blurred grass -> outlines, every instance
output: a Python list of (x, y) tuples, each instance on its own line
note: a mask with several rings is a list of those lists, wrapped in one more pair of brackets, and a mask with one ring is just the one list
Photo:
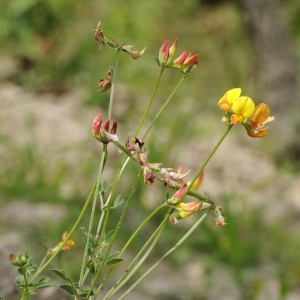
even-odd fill
[[(178, 53), (186, 49), (194, 53), (199, 53), (200, 60), (198, 68), (179, 91), (172, 104), (180, 108), (181, 114), (178, 118), (176, 110), (168, 109), (168, 118), (159, 119), (155, 130), (148, 137), (149, 160), (165, 162), (166, 166), (179, 162), (171, 148), (178, 144), (183, 145), (187, 139), (195, 136), (199, 139), (220, 130), (213, 122), (202, 123), (200, 127), (194, 122), (181, 121), (188, 118), (193, 121), (206, 115), (216, 120), (213, 110), (217, 99), (227, 90), (235, 86), (242, 86), (246, 93), (258, 98), (253, 89), (254, 53), (239, 11), (234, 2), (228, 1), (218, 5), (208, 5), (209, 1), (180, 1), (180, 5), (171, 0), (161, 1), (79, 1), (74, 2), (57, 0), (5, 0), (0, 2), (0, 31), (1, 53), (17, 62), (18, 69), (3, 80), (13, 82), (37, 93), (51, 92), (59, 95), (75, 87), (85, 90), (85, 104), (99, 106), (105, 111), (108, 100), (107, 94), (97, 92), (97, 80), (105, 77), (110, 63), (114, 58), (114, 51), (99, 51), (92, 37), (92, 31), (100, 19), (106, 36), (114, 38), (120, 43), (126, 40), (138, 51), (147, 45), (147, 50), (138, 63), (125, 56), (121, 56), (118, 82), (126, 87), (130, 105), (126, 110), (119, 113), (120, 122), (125, 128), (124, 132), (130, 132), (138, 120), (144, 104), (148, 98), (159, 71), (154, 61), (157, 50), (165, 39), (173, 40), (179, 36)], [(229, 268), (245, 299), (256, 299), (267, 279), (254, 271), (266, 262), (273, 266), (281, 285), (281, 300), (298, 284), (300, 260), (298, 252), (300, 244), (297, 233), (287, 234), (287, 228), (293, 228), (293, 221), (286, 216), (267, 224), (263, 221), (263, 210), (255, 211), (247, 206), (247, 202), (233, 195), (225, 195), (221, 202), (226, 206), (226, 217), (230, 225), (220, 230), (210, 223), (203, 224), (199, 233), (194, 233), (189, 245), (181, 248), (170, 258), (174, 263), (183, 265), (197, 258), (209, 257), (206, 274), (225, 265)], [(36, 141), (33, 136), (31, 143), (21, 149), (1, 133), (1, 143), (8, 150), (1, 165), (1, 195), (3, 199), (29, 199), (36, 202), (42, 201), (62, 204), (70, 211), (62, 224), (52, 224), (27, 235), (36, 243), (55, 241), (60, 237), (62, 228), (70, 228), (78, 213), (95, 177), (97, 153), (87, 154), (83, 152), (82, 159), (72, 167), (63, 159), (55, 163), (50, 173), (48, 167), (51, 159), (36, 151)], [(299, 15), (300, 7), (298, 0), (289, 0), (283, 4), (289, 16), (290, 31), (293, 36), (296, 50), (300, 48)], [(123, 243), (133, 228), (150, 212), (148, 208), (140, 204), (145, 194), (140, 186), (137, 191), (135, 209), (127, 220)], [(181, 76), (178, 72), (166, 72), (158, 96), (160, 103), (168, 96), (175, 82), (179, 81)], [(185, 230), (179, 226), (176, 235), (170, 227), (166, 232), (162, 246), (157, 249), (158, 255), (163, 254), (169, 244), (173, 244)], [(75, 273), (82, 253), (73, 252), (67, 260), (62, 260), (64, 267)], [(72, 187), (72, 193), (65, 195), (61, 187), (66, 180)], [(239, 211), (230, 210), (231, 204), (242, 200), (243, 209)], [(122, 183), (125, 193), (133, 179), (133, 175), (129, 175)], [(146, 238), (142, 237), (133, 243), (136, 248), (144, 243)], [(153, 229), (159, 218), (155, 219), (145, 231)], [(129, 165), (129, 171), (134, 173), (137, 166)], [(80, 233), (76, 233), (76, 239), (80, 247)], [(149, 114), (153, 116), (156, 111), (155, 106)], [(285, 245), (285, 249), (278, 249), (280, 245)], [(268, 147), (268, 142), (264, 142), (263, 147)], [(78, 186), (78, 180), (85, 182)]]

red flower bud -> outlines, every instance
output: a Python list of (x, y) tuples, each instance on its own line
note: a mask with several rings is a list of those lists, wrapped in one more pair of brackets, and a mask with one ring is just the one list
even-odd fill
[(101, 126), (102, 122), (102, 118), (100, 113), (96, 115), (93, 121), (92, 130), (95, 134), (98, 134), (100, 131)]
[(117, 132), (117, 123), (116, 120), (113, 124), (112, 128), (110, 132), (114, 134)]

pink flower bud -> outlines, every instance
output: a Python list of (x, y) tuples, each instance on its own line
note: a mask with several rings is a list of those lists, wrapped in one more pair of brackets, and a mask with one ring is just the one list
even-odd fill
[(92, 129), (95, 134), (98, 134), (100, 131), (101, 126), (102, 122), (102, 118), (100, 113), (96, 115), (93, 121)]
[(165, 40), (159, 50), (161, 52), (165, 52), (166, 49), (169, 43), (169, 40)]
[(184, 62), (187, 58), (188, 57), (188, 53), (185, 49), (180, 56), (174, 60), (174, 63), (175, 65), (180, 64), (180, 65), (184, 63)]
[(197, 65), (198, 63), (198, 54), (194, 54), (194, 55), (189, 54), (189, 55), (183, 63), (182, 69), (183, 68), (187, 68), (185, 67), (192, 65)]

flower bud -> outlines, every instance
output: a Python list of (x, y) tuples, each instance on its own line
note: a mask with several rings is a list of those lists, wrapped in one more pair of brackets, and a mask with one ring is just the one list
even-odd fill
[(92, 133), (93, 137), (100, 141), (102, 143), (106, 144), (110, 142), (114, 142), (118, 141), (118, 136), (115, 134), (117, 130), (117, 122), (114, 122), (112, 127), (111, 129), (109, 128), (110, 124), (109, 120), (106, 121), (102, 129), (102, 126), (101, 128), (102, 120), (101, 114), (97, 114), (94, 119), (93, 122), (92, 129)]
[(96, 115), (93, 121), (92, 129), (93, 135), (99, 134), (102, 122), (102, 118), (100, 113)]
[(161, 65), (163, 64), (161, 63), (163, 63), (166, 53), (168, 57), (168, 53), (169, 51), (168, 49), (169, 40), (166, 40), (162, 45), (159, 50), (159, 56), (158, 60)]
[(172, 59), (174, 55), (177, 48), (178, 41), (178, 37), (177, 36), (172, 46), (170, 47), (169, 52), (169, 58)]
[(16, 257), (12, 254), (10, 254), (9, 257), (9, 259), (12, 265), (19, 267), (23, 267), (27, 262), (28, 258), (26, 255), (22, 254), (17, 255)]
[(187, 184), (185, 183), (171, 198), (167, 200), (167, 203), (170, 205), (175, 205), (179, 203), (182, 199), (182, 198), (185, 193), (187, 188)]

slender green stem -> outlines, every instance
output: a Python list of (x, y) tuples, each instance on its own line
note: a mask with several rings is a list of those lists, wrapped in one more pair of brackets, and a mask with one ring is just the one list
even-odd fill
[(164, 72), (164, 68), (161, 68), (160, 73), (155, 86), (152, 93), (150, 100), (146, 109), (134, 134), (134, 137), (136, 137), (140, 130), (142, 125), (143, 124), (151, 106), (159, 84), (163, 73)]
[[(141, 169), (137, 177), (130, 194), (128, 198), (125, 206), (122, 213), (117, 226), (115, 230), (114, 234), (111, 240), (106, 253), (106, 257), (108, 256), (115, 239), (124, 220), (124, 219), (129, 207), (129, 205), (132, 199), (136, 189), (142, 173), (142, 169)], [(95, 294), (95, 299), (99, 293), (100, 292), (102, 287), (106, 281), (110, 273), (108, 272), (104, 278), (103, 277), (102, 281)], [(117, 257), (120, 258), (120, 255)], [(105, 258), (102, 259), (105, 261)]]
[[(106, 210), (104, 210), (105, 216), (104, 220), (100, 237), (99, 244), (98, 248), (97, 253), (99, 253), (101, 249), (101, 245), (102, 245), (105, 232), (108, 221), (112, 203), (112, 200), (114, 196), (117, 184), (117, 180), (115, 180), (113, 185), (109, 200), (106, 204)], [(103, 258), (100, 265), (99, 266), (96, 274), (95, 275), (88, 294), (87, 297), (87, 299), (90, 295), (99, 277), (105, 262), (105, 259)], [(124, 157), (121, 163), (121, 165), (117, 173), (116, 178), (119, 178), (119, 174), (120, 174), (122, 167), (126, 159), (126, 157)]]
[(132, 241), (136, 236), (149, 220), (163, 208), (167, 206), (167, 205), (168, 204), (164, 203), (158, 207), (143, 221), (131, 236), (121, 251), (118, 257), (120, 258), (126, 250)]
[(138, 284), (152, 272), (157, 266), (161, 264), (163, 260), (178, 248), (192, 233), (203, 221), (211, 210), (211, 206), (201, 217), (189, 230), (175, 245), (174, 247), (173, 247), (155, 263), (148, 271), (144, 273), (144, 275), (139, 278), (120, 298), (117, 300), (121, 300), (125, 298)]
[[(144, 245), (140, 250), (136, 256), (132, 261), (123, 274), (120, 278), (111, 289), (104, 298), (103, 300), (107, 300), (113, 293), (114, 295), (115, 290), (124, 279), (132, 268), (138, 259), (149, 245), (158, 233), (160, 232), (161, 228), (165, 226), (165, 224), (174, 210), (175, 209), (170, 209), (170, 210), (161, 223), (153, 233), (146, 243)], [(123, 253), (124, 251), (125, 246), (121, 252)], [(161, 208), (164, 207), (162, 204)], [(125, 245), (126, 246), (128, 243)]]
[(42, 267), (46, 260), (50, 255), (50, 251), (47, 251), (46, 255), (44, 256), (38, 268), (37, 267), (37, 271)]
[(90, 245), (91, 235), (93, 224), (97, 200), (99, 193), (99, 189), (101, 178), (102, 173), (106, 162), (107, 156), (107, 144), (103, 144), (103, 148), (100, 163), (99, 168), (96, 185), (96, 192), (94, 193), (94, 197), (92, 206), (92, 210), (91, 212), (89, 225), (86, 243), (85, 248), (84, 255), (82, 263), (80, 276), (79, 283), (80, 288), (84, 283), (83, 278), (85, 272), (86, 264), (88, 253), (88, 249)]
[(21, 269), (21, 270), (23, 274), (25, 285), (25, 289), (23, 294), (21, 300), (27, 300), (31, 299), (29, 297), (29, 294), (28, 281), (26, 268), (25, 270), (23, 266)]
[(200, 174), (204, 169), (210, 160), (211, 158), (219, 147), (229, 132), (233, 126), (234, 125), (229, 125), (231, 126), (228, 126), (224, 134), (222, 135), (220, 139), (215, 146), (206, 159), (200, 168), (197, 173), (188, 186), (185, 192), (182, 197), (182, 199), (189, 193), (191, 188), (197, 179)]
[(143, 137), (142, 140), (144, 140), (147, 135), (155, 122), (165, 108), (173, 97), (175, 93), (176, 93), (180, 86), (183, 82), (186, 77), (186, 75), (184, 75), (181, 79), (178, 84), (173, 91), (169, 97), (161, 108), (152, 121), (146, 132)]
[(44, 266), (40, 268), (32, 278), (30, 282), (31, 284), (39, 275), (52, 261), (58, 254), (61, 250), (63, 247), (71, 237), (75, 230), (78, 226), (81, 221), (86, 210), (91, 200), (96, 188), (96, 181), (93, 186), (82, 210), (76, 221), (65, 240), (58, 249), (49, 259), (44, 265)]
[(136, 272), (146, 259), (150, 254), (157, 243), (166, 224), (165, 222), (163, 226), (158, 233), (155, 237), (151, 244), (143, 256), (124, 279), (118, 286), (110, 295), (110, 297), (118, 291)]
[(116, 77), (118, 68), (119, 54), (121, 47), (119, 47), (116, 52), (115, 63), (114, 67), (112, 83), (111, 88), (110, 99), (109, 103), (108, 120), (110, 121), (111, 119), (112, 111), (114, 96), (116, 81)]

